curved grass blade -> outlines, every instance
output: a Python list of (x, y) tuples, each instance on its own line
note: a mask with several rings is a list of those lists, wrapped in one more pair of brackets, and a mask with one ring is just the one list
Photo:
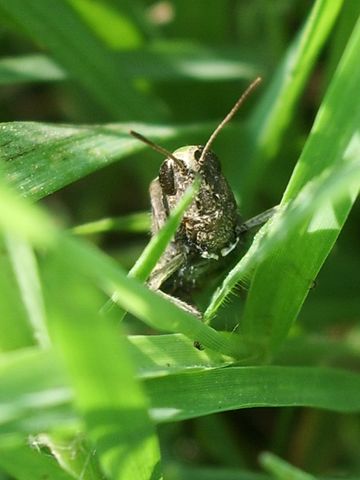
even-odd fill
[[(354, 69), (357, 48), (360, 48), (357, 28), (337, 74), (325, 98), (308, 141), (283, 200), (280, 208), (271, 221), (257, 234), (252, 245), (247, 253), (229, 274), (222, 286), (215, 294), (205, 316), (210, 318), (239, 280), (253, 271), (266, 255), (276, 256), (280, 262), (279, 254), (273, 252), (275, 247), (283, 258), (282, 265), (273, 266), (271, 275), (256, 293), (256, 298), (250, 293), (252, 305), (257, 302), (257, 318), (270, 319), (269, 311), (260, 313), (261, 309), (267, 310), (276, 298), (285, 300), (294, 297), (294, 290), (285, 291), (294, 282), (288, 277), (290, 264), (297, 278), (301, 277), (301, 271), (306, 270), (300, 295), (302, 303), (309, 288), (328, 252), (324, 250), (322, 259), (319, 258), (317, 267), (309, 267), (317, 249), (323, 245), (323, 238), (315, 250), (313, 244), (308, 252), (304, 251), (305, 246), (304, 233), (311, 217), (323, 209), (324, 221), (329, 217), (329, 202), (340, 203), (345, 196), (350, 195), (349, 206), (342, 211), (336, 208), (336, 221), (330, 229), (325, 227), (325, 236), (332, 230), (327, 242), (329, 251), (345, 220), (359, 185), (359, 177), (360, 139), (358, 130), (360, 111), (357, 105), (353, 106), (353, 99), (360, 81), (360, 68)], [(244, 321), (244, 333), (250, 334), (253, 340), (260, 339), (270, 326), (263, 324), (250, 333), (250, 322)], [(274, 297), (273, 289), (281, 284), (285, 287), (284, 294), (280, 294), (279, 289)], [(338, 127), (342, 124), (342, 135), (338, 135)], [(297, 249), (291, 244), (297, 240)], [(268, 291), (269, 297), (262, 299)], [(294, 318), (292, 313), (288, 318)], [(281, 278), (280, 284), (276, 281)], [(314, 222), (311, 228), (315, 228)], [(332, 115), (328, 116), (330, 110)]]
[(286, 54), (262, 100), (254, 111), (249, 121), (248, 130), (251, 144), (247, 159), (249, 168), (245, 175), (241, 189), (243, 202), (249, 204), (255, 192), (256, 184), (269, 163), (275, 156), (280, 146), (282, 138), (291, 119), (294, 110), (317, 58), (334, 24), (342, 6), (344, 0), (336, 0), (332, 2), (325, 0), (317, 0), (314, 4), (306, 22)]
[(87, 433), (94, 446), (103, 470), (106, 476), (115, 480), (149, 479), (160, 480), (160, 452), (156, 433), (148, 415), (147, 401), (134, 374), (132, 363), (127, 351), (126, 345), (114, 322), (103, 322), (96, 312), (102, 299), (98, 291), (78, 269), (78, 265), (73, 265), (70, 272), (63, 256), (64, 251), (60, 244), (59, 249), (47, 260), (45, 268), (45, 282), (50, 332), (55, 346), (59, 351), (74, 390), (74, 404), (84, 420)]
[(223, 283), (214, 294), (205, 313), (205, 318), (209, 322), (226, 298), (240, 281), (247, 281), (261, 261), (273, 254), (274, 250), (281, 247), (282, 242), (286, 242), (289, 237), (301, 229), (303, 223), (312, 216), (322, 207), (327, 207), (329, 198), (340, 199), (350, 190), (357, 191), (360, 181), (360, 173), (357, 157), (350, 156), (348, 165), (340, 165), (325, 172), (307, 183), (294, 200), (289, 202), (278, 210), (267, 226), (263, 227), (254, 238), (253, 242), (247, 253), (229, 273)]
[(172, 127), (166, 126), (152, 126), (140, 124), (111, 124), (100, 126), (79, 126), (57, 125), (27, 122), (0, 123), (0, 162), (9, 183), (14, 186), (24, 195), (36, 200), (40, 199), (81, 178), (120, 159), (147, 147), (129, 135), (130, 128), (138, 130), (148, 137), (161, 141), (169, 139), (178, 135), (192, 132), (201, 126)]
[[(360, 153), (360, 103), (354, 102), (360, 82), (360, 65), (357, 60), (360, 47), (360, 19), (346, 49), (341, 62), (322, 104), (307, 143), (296, 167), (282, 201), (283, 207), (296, 198), (301, 209), (301, 200), (306, 200), (306, 193), (310, 190), (314, 181), (324, 180), (323, 196), (313, 214), (306, 217), (297, 230), (290, 233), (278, 246), (269, 257), (258, 266), (253, 278), (242, 321), (242, 331), (246, 337), (264, 346), (266, 355), (277, 349), (286, 336), (300, 309), (318, 272), (332, 248), (344, 224), (359, 191)], [(343, 181), (341, 193), (331, 188), (337, 181), (337, 176), (341, 180), (348, 179), (347, 186)], [(275, 215), (273, 226), (277, 228)], [(272, 228), (271, 223), (268, 230), (270, 235)], [(326, 188), (329, 194), (326, 199)]]

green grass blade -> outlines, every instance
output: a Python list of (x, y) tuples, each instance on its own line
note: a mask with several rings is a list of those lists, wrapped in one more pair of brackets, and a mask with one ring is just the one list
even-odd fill
[(45, 348), (50, 346), (50, 341), (47, 330), (40, 278), (38, 274), (37, 262), (33, 251), (30, 245), (26, 242), (12, 235), (6, 235), (6, 244), (20, 291), (23, 304), (27, 312), (29, 322), (32, 327), (34, 338), (39, 345)]
[(144, 18), (140, 11), (138, 1), (124, 0), (119, 5), (112, 2), (92, 2), (90, 3), (86, 0), (67, 0), (70, 4), (81, 16), (88, 25), (105, 44), (114, 49), (127, 49), (132, 50), (140, 46), (143, 42), (143, 36), (141, 31), (139, 30), (138, 25)]
[(348, 159), (348, 163), (338, 165), (331, 169), (327, 170), (317, 177), (306, 184), (293, 201), (278, 209), (271, 221), (271, 229), (270, 224), (264, 227), (254, 238), (252, 245), (244, 256), (229, 273), (222, 284), (214, 294), (205, 313), (205, 318), (209, 321), (215, 314), (217, 310), (239, 282), (247, 283), (256, 267), (265, 257), (269, 257), (287, 241), (292, 234), (297, 235), (306, 221), (322, 208), (328, 208), (328, 198), (333, 198), (334, 201), (342, 198), (349, 190), (358, 191), (360, 180), (360, 172), (356, 155), (351, 154)]
[[(33, 40), (45, 46), (50, 51), (54, 58), (92, 97), (96, 101), (103, 106), (113, 119), (138, 119), (153, 118), (159, 110), (157, 103), (151, 97), (135, 89), (131, 82), (123, 75), (121, 66), (116, 60), (113, 54), (96, 36), (85, 22), (67, 2), (59, 2), (55, 0), (43, 0), (35, 2), (29, 2), (25, 0), (15, 0), (11, 2), (0, 0), (0, 8), (27, 32)], [(117, 33), (121, 36), (121, 32)]]
[[(339, 412), (360, 412), (360, 375), (340, 370), (321, 368), (297, 367), (282, 367), (268, 366), (266, 367), (235, 367), (183, 374), (151, 379), (145, 381), (146, 390), (151, 400), (153, 418), (158, 422), (167, 421), (176, 421), (222, 411), (254, 407), (307, 406), (326, 409)], [(194, 392), (196, 392), (196, 403), (194, 399)]]
[(89, 235), (113, 231), (137, 233), (146, 233), (150, 231), (150, 213), (146, 211), (144, 212), (138, 212), (124, 216), (119, 217), (105, 218), (84, 224), (77, 225), (71, 229), (71, 233), (78, 235)]
[[(179, 80), (208, 82), (243, 79), (248, 81), (256, 77), (262, 70), (260, 66), (248, 60), (240, 61), (238, 50), (234, 51), (225, 49), (209, 50), (202, 48), (195, 44), (181, 46), (164, 43), (164, 45), (151, 45), (131, 51), (119, 51), (113, 54), (122, 69), (122, 73), (130, 80), (143, 77), (156, 82), (162, 81)], [(38, 54), (30, 54), (13, 57), (5, 57), (0, 60), (0, 85), (21, 84), (37, 82), (58, 82), (69, 78), (67, 72), (46, 55)]]
[(66, 77), (66, 73), (54, 62), (49, 58), (44, 55), (37, 54), (22, 56), (0, 58), (0, 85), (11, 85), (36, 82), (50, 82), (64, 80)]
[[(329, 189), (329, 195), (324, 204), (320, 204), (314, 215), (308, 217), (297, 230), (289, 235), (257, 269), (253, 278), (242, 321), (243, 334), (253, 341), (263, 343), (267, 352), (275, 350), (285, 338), (301, 307), (315, 278), (338, 236), (354, 201), (359, 187), (358, 179), (360, 152), (360, 104), (354, 103), (360, 82), (360, 65), (357, 59), (360, 46), (360, 20), (356, 27), (331, 85), (315, 121), (311, 134), (284, 195), (282, 204), (286, 204), (297, 196), (301, 199), (301, 191), (306, 192), (313, 181), (327, 175), (337, 176), (342, 171), (349, 173), (354, 169), (355, 183), (351, 181), (340, 197)], [(271, 224), (269, 230), (271, 235)]]
[(293, 117), (294, 110), (321, 49), (326, 41), (342, 6), (344, 0), (316, 0), (305, 24), (288, 51), (276, 74), (262, 100), (254, 111), (249, 121), (249, 132), (252, 145), (252, 149), (247, 160), (249, 167), (248, 173), (245, 178), (241, 193), (244, 203), (249, 202), (255, 191), (256, 184), (269, 163), (274, 157), (279, 148), (287, 126)]
[(348, 341), (334, 340), (327, 338), (323, 338), (312, 336), (288, 338), (284, 343), (275, 356), (274, 363), (278, 365), (318, 366), (329, 366), (342, 367), (347, 366), (356, 369), (360, 368), (360, 346), (352, 343)]
[(196, 130), (199, 126), (173, 127), (150, 126), (143, 124), (118, 124), (98, 126), (76, 126), (56, 125), (28, 122), (0, 123), (0, 163), (10, 184), (20, 190), (23, 195), (28, 196), (36, 200), (50, 194), (71, 183), (124, 157), (148, 147), (129, 135), (130, 129), (135, 129), (153, 140), (160, 141), (168, 139), (184, 133)]
[[(84, 419), (87, 432), (95, 447), (101, 465), (106, 475), (115, 480), (150, 479), (157, 480), (161, 478), (160, 467), (160, 453), (155, 430), (148, 417), (147, 402), (135, 377), (125, 344), (114, 323), (101, 321), (101, 317), (96, 313), (102, 298), (97, 290), (77, 272), (77, 265), (74, 265), (70, 274), (63, 256), (67, 253), (60, 246), (59, 250), (48, 259), (45, 271), (45, 283), (47, 287), (47, 306), (49, 311), (50, 327), (55, 346), (59, 349), (73, 386), (75, 395), (75, 406)], [(67, 300), (65, 306), (62, 299), (64, 295)]]
[(280, 480), (287, 480), (290, 478), (293, 480), (317, 480), (314, 476), (304, 472), (281, 459), (275, 455), (268, 452), (266, 452), (260, 455), (260, 462), (264, 469), (271, 473), (275, 479)]
[(3, 237), (0, 234), (0, 327), (0, 331), (4, 333), (0, 335), (0, 352), (8, 351), (34, 344), (33, 332), (29, 325), (27, 312), (21, 299), (17, 280), (14, 275), (14, 271), (9, 258), (6, 252), (6, 248)]
[[(0, 321), (1, 331), (6, 332), (1, 338), (1, 350), (6, 350), (16, 346), (23, 346), (31, 344), (35, 339), (43, 346), (49, 346), (49, 341), (45, 324), (40, 282), (38, 276), (35, 258), (30, 244), (48, 248), (55, 238), (55, 226), (43, 210), (25, 201), (0, 180), (0, 244), (5, 246), (0, 257), (1, 270), (0, 277), (1, 292), (0, 301)], [(10, 262), (13, 266), (10, 271)], [(12, 280), (16, 278), (16, 283)]]
[[(223, 411), (257, 407), (303, 406), (324, 409), (336, 412), (348, 413), (360, 411), (360, 374), (329, 368), (297, 367), (262, 366), (260, 367), (232, 367), (156, 377), (145, 379), (143, 383), (151, 405), (151, 415), (156, 422), (177, 421)], [(3, 387), (0, 393), (0, 405), (1, 409), (0, 430), (1, 435), (44, 432), (59, 425), (73, 429), (79, 428), (79, 419), (71, 407), (73, 395), (70, 383), (58, 358), (50, 351), (27, 350), (0, 355), (0, 380)]]

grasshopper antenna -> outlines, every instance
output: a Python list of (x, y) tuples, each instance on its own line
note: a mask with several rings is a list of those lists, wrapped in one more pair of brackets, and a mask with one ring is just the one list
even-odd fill
[(247, 98), (256, 88), (262, 81), (261, 77), (257, 77), (248, 87), (245, 91), (240, 97), (230, 111), (220, 123), (216, 128), (209, 138), (201, 154), (199, 161), (200, 164), (204, 162), (205, 157), (211, 146), (216, 137), (226, 124), (230, 122), (233, 117)]
[(141, 141), (149, 146), (154, 150), (163, 155), (174, 160), (176, 164), (182, 166), (182, 162), (174, 156), (171, 152), (167, 150), (163, 147), (153, 142), (136, 131), (130, 130), (130, 134), (137, 139)]

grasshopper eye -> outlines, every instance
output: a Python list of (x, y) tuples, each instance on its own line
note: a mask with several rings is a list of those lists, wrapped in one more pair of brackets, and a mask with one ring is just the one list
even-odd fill
[(195, 160), (198, 161), (200, 160), (203, 148), (195, 150), (194, 155)]
[(176, 189), (174, 179), (174, 171), (173, 167), (172, 162), (165, 160), (167, 161), (164, 161), (160, 168), (159, 173), (159, 181), (163, 191), (166, 195), (175, 195), (176, 193)]

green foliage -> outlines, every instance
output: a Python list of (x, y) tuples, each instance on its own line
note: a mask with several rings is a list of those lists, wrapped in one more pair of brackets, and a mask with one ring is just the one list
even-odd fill
[[(155, 480), (159, 479), (248, 480), (332, 478), (339, 471), (354, 479), (359, 476), (360, 347), (358, 321), (360, 316), (358, 235), (355, 202), (360, 186), (360, 63), (360, 9), (356, 0), (287, 1), (189, 2), (50, 0), (0, 0), (1, 28), (0, 88), (4, 91), (0, 135), (0, 479)], [(133, 128), (169, 149), (205, 140), (250, 80), (261, 73), (264, 85), (244, 107), (246, 121), (235, 120), (215, 141), (216, 150), (245, 218), (280, 203), (275, 216), (252, 238), (224, 279), (209, 278), (209, 284), (196, 298), (205, 311), (204, 323), (143, 285), (175, 232), (197, 189), (196, 183), (185, 195), (162, 230), (150, 240), (147, 190), (161, 159), (127, 133)]]

